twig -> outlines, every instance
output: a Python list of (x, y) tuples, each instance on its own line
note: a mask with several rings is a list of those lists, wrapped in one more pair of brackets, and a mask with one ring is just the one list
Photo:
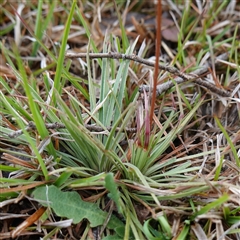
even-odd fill
[[(112, 129), (112, 127), (108, 127), (105, 129), (101, 127), (94, 125), (85, 124), (84, 126), (90, 131), (98, 132), (102, 132), (106, 130), (111, 131)], [(61, 123), (56, 122), (54, 123), (46, 123), (45, 125), (47, 129), (56, 129), (65, 128), (65, 125)], [(13, 132), (8, 134), (8, 137), (12, 138), (16, 138), (21, 135), (23, 134), (23, 130), (16, 130), (18, 131), (13, 131)], [(36, 130), (36, 125), (31, 120), (25, 128), (26, 131)], [(126, 131), (128, 133), (134, 133), (137, 131), (136, 128), (127, 128), (122, 131)], [(116, 131), (120, 131), (120, 127), (119, 129), (117, 126)]]
[[(212, 92), (217, 94), (223, 97), (230, 97), (231, 93), (223, 89), (221, 89), (212, 84), (202, 80), (200, 75), (208, 73), (208, 68), (211, 67), (211, 64), (206, 64), (199, 69), (189, 74), (182, 73), (176, 68), (171, 66), (167, 66), (159, 64), (159, 69), (166, 71), (174, 75), (179, 76), (173, 80), (178, 83), (182, 83), (186, 81), (193, 81), (197, 84), (201, 86), (206, 88)], [(149, 66), (154, 67), (154, 62), (141, 58), (133, 54), (129, 55), (112, 52), (107, 53), (89, 53), (89, 59), (97, 58), (101, 58), (122, 59), (131, 60)], [(174, 86), (174, 84), (171, 80), (167, 82), (157, 86), (157, 96)], [(65, 57), (68, 58), (86, 58), (88, 53), (67, 53)], [(215, 64), (217, 68), (222, 64), (216, 60), (227, 60), (229, 53), (224, 53), (216, 58)], [(143, 87), (147, 91), (149, 91), (149, 86), (144, 85), (138, 90), (143, 92)]]
[[(65, 128), (65, 125), (60, 123), (56, 123), (58, 122), (54, 123), (49, 123), (45, 124), (46, 128), (49, 129), (54, 129)], [(21, 135), (23, 134), (23, 130), (16, 130), (18, 131), (13, 131), (13, 132), (8, 134), (8, 137), (12, 138), (16, 138)], [(35, 126), (34, 122), (30, 121), (26, 127), (25, 126), (25, 131), (37, 130), (36, 129), (36, 124)]]
[(114, 206), (114, 204), (113, 200), (109, 200), (111, 201), (111, 203), (110, 207), (108, 211), (107, 217), (104, 222), (100, 232), (99, 235), (100, 236), (101, 236), (106, 228), (106, 227), (109, 222), (110, 218), (111, 218)]
[[(100, 132), (104, 131), (106, 130), (101, 127), (94, 125), (90, 125), (86, 124), (84, 125), (89, 131)], [(122, 131), (125, 131), (129, 133), (134, 133), (138, 130), (135, 128), (126, 128)], [(106, 129), (109, 131), (113, 130), (112, 129), (112, 127), (107, 127)], [(120, 128), (118, 127), (117, 126), (116, 131), (120, 131)]]
[[(180, 76), (174, 79), (175, 82), (179, 84), (184, 82), (187, 81), (193, 81), (197, 84), (201, 86), (206, 88), (212, 92), (220, 96), (225, 97), (230, 97), (231, 93), (230, 92), (223, 89), (219, 88), (212, 84), (201, 79), (200, 76), (204, 75), (208, 73), (208, 69), (212, 66), (209, 64), (205, 64), (200, 68), (194, 71), (189, 74), (183, 74)], [(174, 86), (174, 85), (173, 81), (168, 81), (164, 83), (157, 86), (157, 96), (161, 95), (164, 92), (168, 90), (172, 87)], [(221, 66), (221, 62), (217, 60), (226, 60), (228, 57), (228, 53), (223, 53), (225, 54), (220, 55), (216, 58), (215, 65), (216, 69), (217, 68)], [(140, 87), (139, 91), (142, 92), (144, 87), (145, 91), (149, 91), (149, 86), (145, 85), (144, 85)], [(179, 74), (174, 74), (177, 75)]]

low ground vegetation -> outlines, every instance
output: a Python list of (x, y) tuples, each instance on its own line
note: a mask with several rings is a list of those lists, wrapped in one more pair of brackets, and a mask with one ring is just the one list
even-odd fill
[(0, 239), (7, 239), (145, 239), (240, 239), (240, 233), (240, 78), (240, 21), (240, 4), (236, 1), (208, 1), (204, 4), (199, 1), (161, 1), (162, 41), (157, 86), (154, 90), (156, 23), (156, 5), (147, 1), (85, 1), (3, 1), (0, 11), (1, 19), (0, 54), (0, 174), (1, 208)]

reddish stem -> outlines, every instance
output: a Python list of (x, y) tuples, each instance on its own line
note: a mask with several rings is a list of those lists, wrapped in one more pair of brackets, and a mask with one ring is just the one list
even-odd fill
[(154, 82), (153, 87), (151, 105), (150, 116), (150, 120), (151, 124), (153, 120), (154, 106), (155, 106), (156, 94), (157, 85), (158, 71), (159, 60), (161, 44), (161, 23), (162, 9), (161, 0), (158, 0), (157, 9), (157, 13), (156, 18), (157, 22), (156, 37), (156, 46), (155, 50), (156, 54), (156, 59), (154, 69), (155, 67), (154, 76)]

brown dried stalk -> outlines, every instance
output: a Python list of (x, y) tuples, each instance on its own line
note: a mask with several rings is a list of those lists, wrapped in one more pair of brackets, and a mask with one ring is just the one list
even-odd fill
[[(179, 84), (188, 81), (192, 81), (198, 85), (203, 87), (220, 96), (225, 97), (230, 97), (231, 93), (223, 89), (219, 88), (212, 84), (201, 79), (201, 75), (205, 74), (210, 70), (208, 70), (211, 66), (211, 64), (206, 64), (199, 69), (189, 74), (182, 73), (176, 68), (171, 66), (167, 66), (159, 64), (159, 69), (166, 71), (178, 77), (173, 80)], [(133, 54), (129, 55), (112, 52), (107, 53), (67, 53), (65, 57), (68, 58), (86, 58), (87, 56), (91, 59), (97, 58), (101, 58), (122, 59), (131, 60), (149, 66), (154, 67), (155, 63), (139, 57)], [(157, 86), (157, 96), (174, 86), (174, 83), (171, 81), (169, 81), (164, 83)], [(216, 60), (227, 60), (230, 53), (224, 53), (216, 58), (215, 67), (218, 67), (222, 64)], [(149, 91), (149, 86), (144, 85), (140, 87), (139, 91), (142, 92), (144, 87), (145, 91)]]

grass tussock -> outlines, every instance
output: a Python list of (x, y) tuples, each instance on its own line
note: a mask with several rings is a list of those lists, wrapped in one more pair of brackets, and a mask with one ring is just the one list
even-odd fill
[(0, 38), (0, 164), (1, 210), (0, 239), (106, 239), (240, 239), (240, 233), (240, 157), (240, 46), (239, 3), (235, 1), (210, 1), (204, 4), (199, 1), (162, 1), (162, 11), (161, 50), (156, 88), (154, 87), (156, 24), (156, 4), (145, 1), (95, 1), (29, 1), (25, 3), (4, 1), (0, 10), (1, 19)]

